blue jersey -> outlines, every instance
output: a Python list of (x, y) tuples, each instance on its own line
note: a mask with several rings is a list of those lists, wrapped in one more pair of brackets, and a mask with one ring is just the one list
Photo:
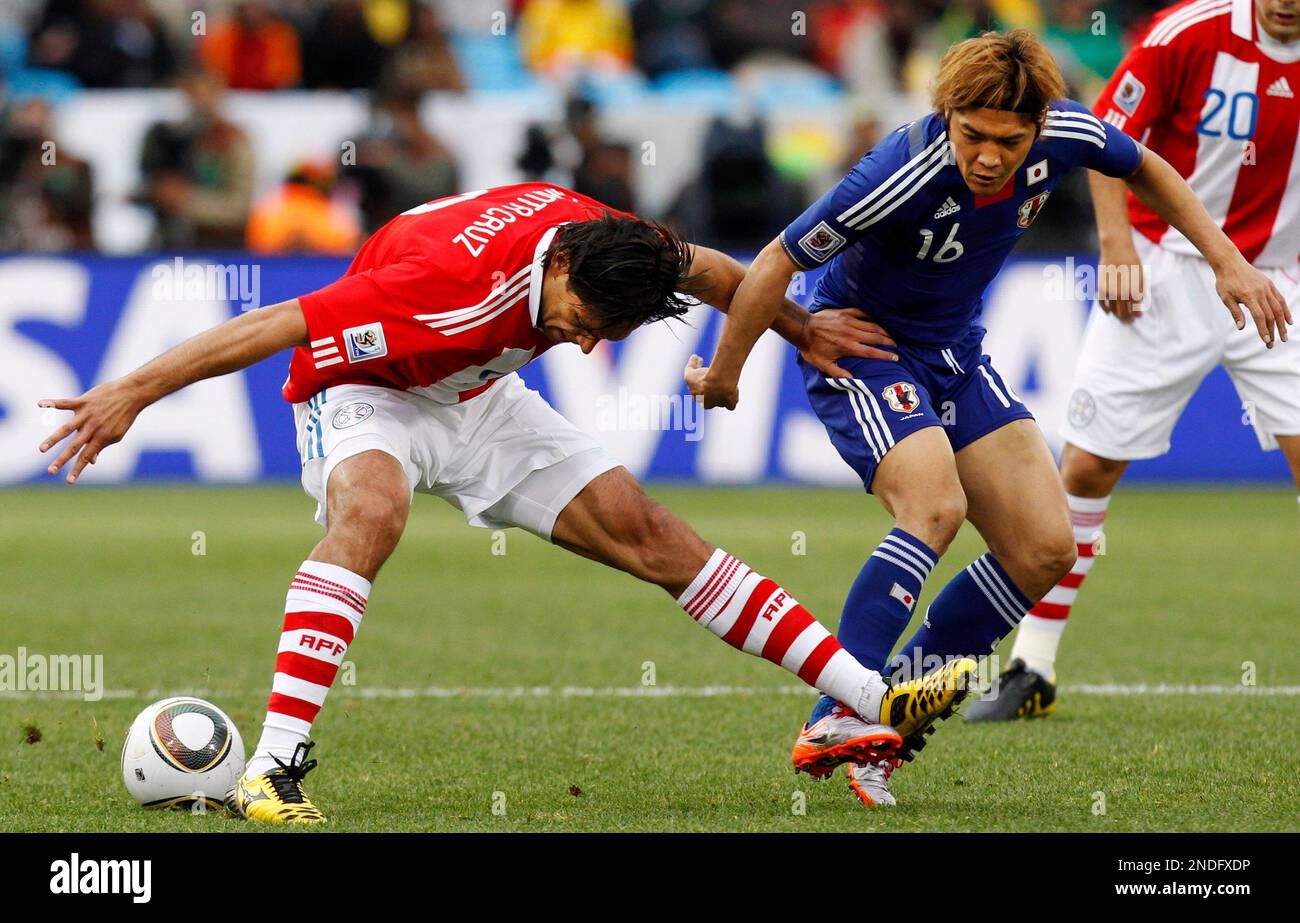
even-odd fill
[(967, 186), (952, 157), (943, 117), (935, 112), (892, 133), (867, 153), (844, 179), (784, 230), (779, 239), (790, 258), (804, 270), (829, 263), (814, 292), (814, 307), (856, 307), (865, 311), (900, 343), (942, 347), (962, 341), (980, 315), (983, 294), (1024, 232), (1032, 225), (1052, 189), (1077, 165), (1114, 177), (1129, 177), (1141, 162), (1140, 148), (1130, 137), (1072, 100), (1057, 100), (1049, 108), (1043, 129), (1025, 160), (998, 194), (977, 197)]

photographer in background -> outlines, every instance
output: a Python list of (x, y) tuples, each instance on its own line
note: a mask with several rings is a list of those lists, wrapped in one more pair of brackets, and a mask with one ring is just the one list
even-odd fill
[(6, 115), (0, 134), (0, 251), (50, 252), (94, 249), (91, 227), (93, 179), (92, 170), (86, 162), (70, 155), (54, 141), (50, 104), (43, 99), (33, 98), (16, 103)]
[(222, 115), (221, 106), (224, 88), (217, 76), (198, 70), (185, 73), (178, 84), (188, 99), (190, 112), (181, 122), (156, 122), (145, 135), (141, 159), (144, 187), (135, 199), (153, 210), (158, 221), (152, 244), (159, 249), (230, 249), (242, 247), (254, 183), (254, 154), (245, 132)]

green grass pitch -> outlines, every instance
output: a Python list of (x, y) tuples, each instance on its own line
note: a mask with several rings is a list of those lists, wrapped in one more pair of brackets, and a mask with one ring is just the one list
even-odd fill
[[(791, 772), (787, 752), (813, 696), (789, 691), (794, 678), (766, 662), (739, 654), (696, 626), (661, 592), (511, 530), (503, 548), (439, 501), (418, 497), (404, 542), (381, 576), (349, 659), (356, 685), (337, 687), (315, 728), (320, 764), (308, 787), (336, 830), (596, 831), (669, 830), (818, 831), (1033, 831), (1297, 830), (1300, 826), (1294, 748), (1300, 727), (1299, 523), (1293, 494), (1277, 489), (1123, 490), (1112, 507), (1106, 546), (1064, 639), (1061, 708), (1051, 719), (994, 727), (944, 723), (921, 758), (896, 774), (897, 808), (868, 811), (852, 799), (842, 774), (821, 785)], [(0, 831), (265, 831), (224, 817), (142, 811), (124, 793), (117, 759), (123, 733), (149, 691), (206, 693), (233, 716), (250, 748), (258, 736), (288, 579), (318, 537), (310, 501), (292, 486), (249, 488), (32, 489), (0, 491), (0, 653), (102, 653), (109, 696), (99, 701), (0, 694)], [(785, 585), (820, 619), (831, 625), (862, 558), (889, 526), (874, 502), (851, 490), (654, 488), (653, 492), (710, 538)], [(923, 604), (983, 547), (968, 527), (931, 578)], [(562, 695), (563, 687), (635, 689), (652, 670), (655, 691), (742, 687), (719, 695)], [(431, 696), (427, 690), (490, 689), (551, 689), (550, 694)], [(1213, 692), (1132, 695), (1134, 684), (1213, 686)], [(1258, 684), (1241, 694), (1245, 672)], [(206, 554), (192, 553), (200, 531)]]

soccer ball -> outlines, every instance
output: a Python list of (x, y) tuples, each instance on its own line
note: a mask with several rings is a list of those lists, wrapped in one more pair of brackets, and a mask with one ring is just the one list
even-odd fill
[(122, 770), (126, 788), (137, 802), (147, 808), (219, 809), (244, 769), (245, 753), (242, 739), (232, 720), (214, 704), (197, 698), (182, 696), (161, 700), (146, 707), (136, 718), (127, 732), (122, 751)]

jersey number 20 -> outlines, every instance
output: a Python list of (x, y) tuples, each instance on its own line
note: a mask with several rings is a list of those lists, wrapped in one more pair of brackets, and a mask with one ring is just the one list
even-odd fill
[[(1255, 93), (1247, 92), (1239, 92), (1233, 95), (1230, 102), (1223, 91), (1213, 88), (1205, 91), (1206, 104), (1201, 118), (1196, 127), (1197, 133), (1211, 137), (1221, 137), (1226, 129), (1227, 136), (1235, 140), (1245, 140), (1253, 137), (1256, 129), (1259, 100)], [(1210, 127), (1225, 107), (1228, 109), (1226, 125)]]

